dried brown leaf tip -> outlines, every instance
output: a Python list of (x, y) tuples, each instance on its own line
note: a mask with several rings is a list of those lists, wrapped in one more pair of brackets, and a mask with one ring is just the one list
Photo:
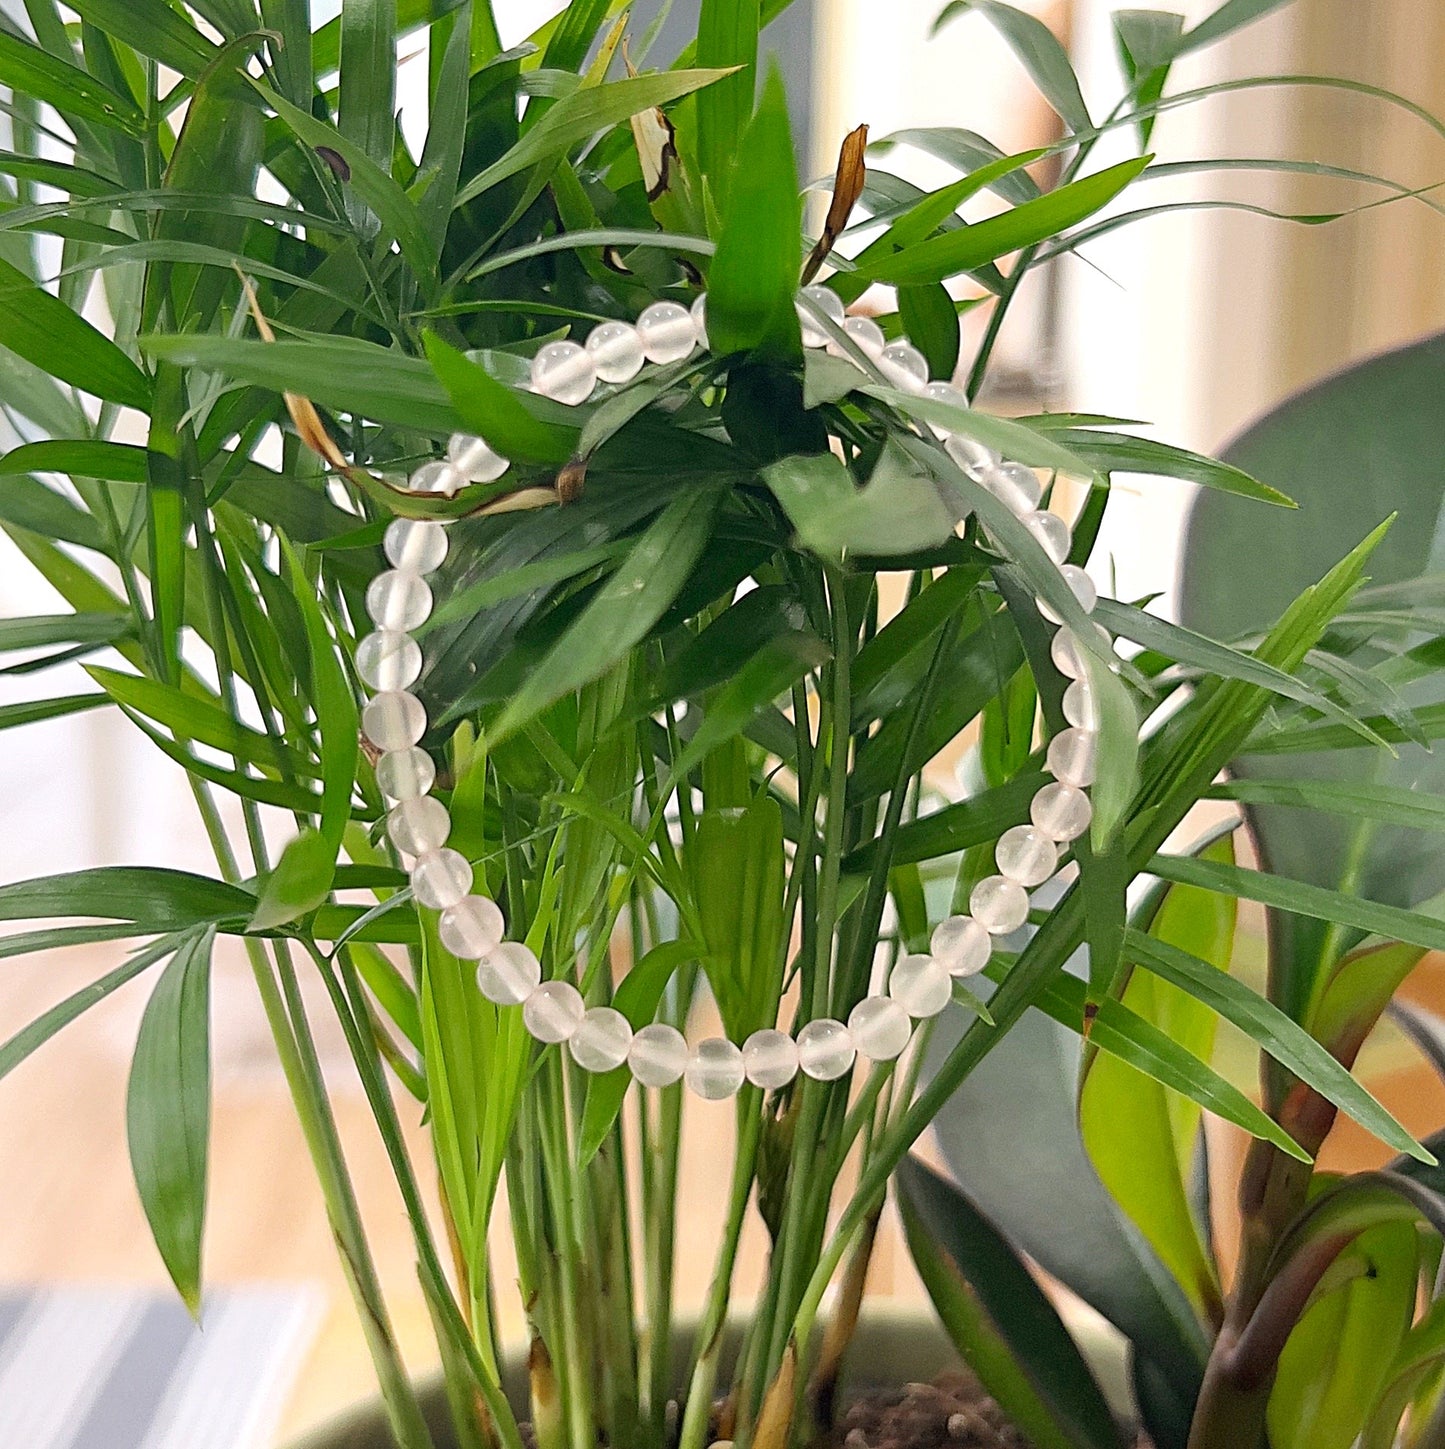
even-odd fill
[(822, 232), (803, 269), (802, 280), (805, 285), (812, 280), (846, 226), (866, 182), (866, 154), (868, 126), (864, 123), (848, 134), (840, 149), (832, 196)]

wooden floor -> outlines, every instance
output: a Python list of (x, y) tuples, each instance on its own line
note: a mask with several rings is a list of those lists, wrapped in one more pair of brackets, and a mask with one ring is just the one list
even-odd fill
[[(127, 1059), (147, 987), (134, 983), (67, 1031), (0, 1086), (0, 1283), (52, 1280), (165, 1283), (129, 1178), (124, 1141), (124, 1087)], [(366, 1355), (332, 1252), (321, 1204), (243, 963), (223, 946), (215, 986), (216, 1075), (207, 1266), (209, 1281), (304, 1280), (321, 1285), (329, 1307), (319, 1338), (286, 1413), (282, 1439), (310, 1427), (371, 1389)], [(430, 1330), (415, 1282), (407, 1227), (361, 1095), (337, 1042), (323, 1041), (342, 1132), (403, 1349), (418, 1370), (431, 1362)], [(731, 1121), (729, 1105), (692, 1103), (685, 1143), (679, 1290), (683, 1306), (700, 1302), (722, 1213)], [(115, 948), (6, 961), (0, 975), (0, 1032), (3, 1036), (113, 963)], [(1445, 1122), (1445, 1090), (1394, 1038), (1372, 1044), (1365, 1065), (1377, 1089), (1410, 1126), (1422, 1133)], [(874, 1273), (874, 1292), (915, 1303), (922, 1295), (893, 1224), (886, 1224)], [(1352, 1166), (1380, 1160), (1379, 1148), (1347, 1126), (1330, 1146), (1330, 1166)], [(759, 1278), (762, 1238), (755, 1226), (743, 1244), (737, 1279), (744, 1297)], [(1428, 963), (1410, 989), (1439, 1005), (1445, 1002), (1445, 969)], [(1219, 1150), (1237, 1156), (1237, 1146), (1220, 1133)], [(413, 1110), (409, 1126), (420, 1149), (423, 1138)], [(518, 1310), (505, 1305), (509, 1328), (519, 1328)]]

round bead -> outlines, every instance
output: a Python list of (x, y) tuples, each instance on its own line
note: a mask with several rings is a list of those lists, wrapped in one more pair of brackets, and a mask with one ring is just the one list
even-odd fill
[(432, 521), (397, 518), (388, 527), (384, 536), (384, 550), (387, 558), (396, 569), (425, 574), (435, 571), (445, 559), (448, 545), (446, 530), (442, 525)]
[(1052, 661), (1061, 674), (1070, 679), (1077, 679), (1085, 675), (1087, 668), (1082, 645), (1072, 631), (1066, 628), (1060, 628), (1055, 634), (1051, 642), (1050, 651)]
[(999, 839), (995, 849), (996, 866), (1001, 875), (1025, 887), (1039, 886), (1052, 876), (1057, 866), (1057, 850), (1054, 842), (1035, 827), (1020, 825), (1007, 830)]
[[(1085, 613), (1091, 613), (1096, 606), (1098, 597), (1096, 587), (1088, 574), (1082, 567), (1072, 564), (1065, 564), (1060, 568), (1060, 573)], [(1045, 601), (1039, 600), (1039, 609), (1044, 618), (1053, 623), (1061, 623), (1060, 617)]]
[(614, 1008), (604, 1006), (587, 1009), (580, 1024), (568, 1042), (568, 1049), (578, 1065), (588, 1072), (601, 1073), (613, 1070), (626, 1060), (633, 1040), (633, 1032), (626, 1018)]
[(831, 1018), (820, 1018), (806, 1024), (798, 1033), (797, 1042), (800, 1070), (814, 1080), (831, 1081), (841, 1077), (852, 1068), (856, 1050), (849, 1030), (843, 1023)]
[(503, 941), (479, 960), (476, 975), (479, 988), (488, 1000), (499, 1006), (510, 1006), (524, 1003), (541, 982), (541, 966), (536, 956), (523, 942)]
[(386, 691), (374, 695), (363, 708), (361, 719), (362, 730), (368, 740), (383, 751), (399, 751), (416, 745), (425, 731), (426, 719), (424, 708), (415, 696), (403, 691)]
[[(927, 383), (920, 394), (926, 399), (961, 408), (968, 407), (967, 399), (962, 391), (950, 382), (934, 381)], [(946, 440), (952, 436), (951, 430), (944, 425), (936, 422), (928, 425), (941, 439)]]
[(1097, 700), (1087, 676), (1072, 681), (1065, 691), (1062, 703), (1064, 716), (1071, 726), (1095, 732), (1099, 729), (1100, 723)]
[(927, 359), (919, 349), (905, 338), (886, 345), (878, 360), (879, 369), (890, 383), (901, 390), (916, 393), (920, 393), (929, 381), (929, 369)]
[(815, 284), (803, 288), (799, 294), (801, 299), (796, 305), (802, 333), (802, 340), (805, 347), (813, 348), (824, 347), (832, 341), (832, 335), (820, 326), (816, 314), (819, 310), (838, 327), (843, 327), (845, 316), (844, 304), (838, 294), (824, 286)]
[(1005, 461), (983, 471), (979, 481), (1016, 514), (1021, 516), (1036, 509), (1042, 495), (1042, 487), (1034, 471), (1021, 463)]
[(1061, 565), (1067, 560), (1072, 541), (1072, 532), (1066, 521), (1057, 515), (1050, 512), (1037, 510), (1025, 514), (1021, 520), (1056, 565)]
[(472, 884), (473, 874), (470, 863), (456, 850), (444, 848), (418, 858), (412, 866), (410, 876), (414, 896), (418, 904), (441, 912), (458, 904), (468, 893)]
[(1081, 836), (1091, 823), (1092, 809), (1088, 796), (1081, 790), (1071, 785), (1055, 782), (1041, 788), (1031, 803), (1030, 815), (1034, 825), (1049, 838), (1057, 842), (1069, 842)]
[(1094, 783), (1097, 761), (1098, 737), (1096, 733), (1076, 726), (1057, 733), (1049, 743), (1046, 759), (1046, 769), (1062, 783), (1079, 788), (1086, 787)]
[(648, 361), (661, 364), (680, 360), (690, 355), (697, 343), (697, 328), (688, 309), (675, 302), (661, 301), (650, 304), (639, 314), (636, 325), (643, 352)]
[(393, 569), (378, 574), (368, 587), (366, 595), (367, 612), (378, 628), (383, 630), (402, 631), (414, 629), (426, 620), (432, 609), (432, 591), (424, 579), (414, 572)]
[(570, 1040), (581, 1024), (585, 1010), (581, 995), (571, 983), (559, 979), (538, 984), (523, 1004), (523, 1023), (530, 1035), (544, 1044), (554, 1044)]
[(502, 941), (505, 927), (503, 914), (495, 902), (484, 896), (469, 894), (455, 905), (442, 912), (438, 924), (438, 932), (443, 945), (454, 955), (462, 959), (480, 960), (496, 950)]
[(457, 432), (449, 439), (447, 453), (449, 462), (454, 470), (471, 483), (490, 483), (500, 478), (510, 468), (510, 461), (499, 454), (481, 437)]
[(690, 1054), (685, 1071), (687, 1085), (698, 1096), (707, 1100), (720, 1100), (735, 1095), (746, 1079), (742, 1052), (736, 1044), (724, 1038), (714, 1037), (699, 1042)]
[(415, 469), (408, 481), (408, 488), (413, 493), (434, 495), (453, 496), (465, 486), (466, 478), (449, 462), (429, 460)]
[(912, 1026), (908, 1011), (897, 1001), (887, 996), (868, 996), (859, 1001), (848, 1017), (848, 1029), (859, 1054), (875, 1062), (890, 1061), (900, 1055), (907, 1045), (912, 1033)]
[(414, 799), (428, 794), (435, 780), (435, 766), (431, 758), (425, 751), (414, 746), (383, 754), (376, 764), (375, 773), (378, 786), (384, 795), (394, 801)]
[(645, 361), (641, 340), (635, 327), (626, 322), (612, 321), (600, 324), (592, 330), (586, 341), (586, 347), (593, 360), (598, 378), (605, 383), (618, 384), (627, 382), (637, 374)]
[(799, 1068), (799, 1053), (797, 1045), (788, 1034), (774, 1028), (765, 1028), (753, 1032), (743, 1044), (742, 1053), (744, 1069), (748, 1081), (761, 1088), (771, 1090), (783, 1087), (793, 1080)]
[(922, 1019), (931, 1018), (943, 1010), (952, 999), (952, 979), (943, 964), (926, 954), (912, 954), (900, 958), (889, 978), (889, 996), (905, 1009), (911, 1018)]
[(380, 630), (367, 635), (357, 646), (355, 658), (358, 675), (369, 688), (379, 691), (396, 691), (408, 689), (420, 675), (423, 661), (420, 647), (410, 635), (400, 631)]
[(593, 356), (579, 344), (566, 339), (545, 344), (534, 357), (531, 366), (531, 385), (534, 392), (568, 405), (575, 405), (586, 401), (591, 394), (597, 376)]
[(1000, 875), (994, 875), (984, 879), (975, 886), (970, 897), (970, 912), (992, 935), (1007, 935), (1022, 926), (1027, 919), (1029, 907), (1028, 894), (1021, 885)]
[(979, 922), (966, 915), (953, 915), (942, 922), (933, 932), (930, 943), (932, 955), (941, 962), (950, 975), (956, 977), (972, 976), (983, 970), (988, 963), (992, 952), (992, 941), (987, 929)]
[(659, 1088), (670, 1086), (681, 1078), (689, 1062), (689, 1050), (685, 1039), (677, 1029), (667, 1023), (656, 1023), (642, 1027), (634, 1036), (626, 1058), (635, 1079), (644, 1086)]
[(706, 294), (702, 293), (692, 303), (689, 309), (696, 333), (698, 346), (705, 350), (709, 348), (709, 340), (706, 329)]
[(407, 855), (418, 857), (440, 849), (445, 843), (450, 831), (450, 818), (445, 806), (430, 795), (400, 802), (389, 812), (387, 824), (389, 835), (398, 849)]
[[(845, 318), (842, 328), (855, 347), (869, 362), (878, 363), (887, 342), (882, 330), (874, 320), (868, 317), (857, 316)], [(852, 353), (839, 345), (829, 349), (839, 355), (852, 358)]]
[(949, 434), (944, 449), (957, 465), (970, 477), (978, 481), (991, 469), (998, 465), (999, 459), (997, 454), (983, 444), (960, 433)]

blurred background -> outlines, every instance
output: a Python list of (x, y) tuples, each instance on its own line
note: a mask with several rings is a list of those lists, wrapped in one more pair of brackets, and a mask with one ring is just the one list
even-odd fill
[[(1396, 200), (1324, 226), (1309, 221), (1389, 194), (1355, 182), (1294, 172), (1237, 170), (1176, 175), (1130, 193), (1132, 207), (1225, 200), (1300, 218), (1282, 222), (1245, 210), (1184, 206), (1111, 233), (1044, 272), (1006, 324), (986, 405), (1010, 412), (1072, 408), (1148, 421), (1165, 440), (1210, 452), (1293, 390), (1369, 353), (1445, 327), (1442, 217), (1417, 199)], [(0, 1280), (164, 1281), (129, 1182), (123, 1131), (124, 1065), (143, 999), (123, 991), (0, 1086)], [(915, 125), (978, 130), (1006, 152), (1050, 144), (1059, 124), (982, 16), (959, 15), (929, 37), (942, 0), (797, 0), (770, 31), (799, 126), (802, 174), (827, 181), (843, 134), (865, 121), (875, 142)], [(216, 980), (217, 1090), (210, 1254), (213, 1281), (314, 1281), (317, 1345), (301, 1386), (281, 1396), (280, 1428), (295, 1431), (369, 1388), (364, 1351), (335, 1269), (320, 1207), (243, 963), (220, 956)], [(0, 881), (99, 864), (150, 862), (208, 870), (209, 852), (183, 781), (145, 739), (111, 710), (6, 732), (0, 762)], [(1164, 160), (1288, 158), (1321, 161), (1420, 189), (1445, 180), (1445, 140), (1420, 118), (1361, 93), (1274, 87), (1217, 95), (1161, 116), (1150, 145)], [(1175, 93), (1233, 76), (1335, 74), (1400, 93), (1429, 112), (1445, 116), (1445, 7), (1430, 0), (1299, 0), (1224, 43), (1187, 58), (1170, 79)], [(1176, 583), (1189, 485), (1155, 479), (1121, 479), (1094, 568), (1101, 585), (1126, 600), (1154, 594), (1167, 614)], [(385, 1165), (336, 1047), (332, 1063), (342, 1121), (405, 1339), (420, 1344), (428, 1337), (400, 1210), (385, 1192)], [(1025, 4), (1067, 41), (1094, 115), (1106, 114), (1119, 85), (1107, 0), (1035, 0)], [(107, 959), (5, 961), (0, 978), (0, 1037), (108, 965)], [(5, 539), (0, 538), (0, 615), (44, 613), (59, 607)], [(1402, 1069), (1384, 1091), (1410, 1125), (1437, 1125), (1445, 1106), (1428, 1076)], [(516, 44), (560, 6), (552, 0), (498, 0), (503, 42)], [(713, 1215), (718, 1154), (691, 1133), (698, 1233)], [(954, 173), (903, 144), (876, 160), (922, 186), (937, 186)], [(654, 58), (664, 59), (692, 34), (698, 0), (677, 0), (662, 23)], [(911, 1271), (890, 1239), (874, 1274), (882, 1292), (914, 1298)], [(400, 93), (404, 125), (423, 118), (425, 55), (409, 56)], [(14, 674), (0, 677), (0, 705), (63, 688)], [(639, 34), (659, 11), (658, 0), (638, 0), (631, 27)], [(700, 1291), (707, 1263), (684, 1267), (684, 1292)], [(1123, 134), (1097, 152), (1100, 166), (1128, 151)], [(1192, 24), (1218, 0), (1178, 4)], [(762, 1244), (751, 1241), (741, 1272), (755, 1270)], [(339, 0), (316, 0), (317, 22), (335, 13)], [(21, 0), (0, 0), (23, 29)]]

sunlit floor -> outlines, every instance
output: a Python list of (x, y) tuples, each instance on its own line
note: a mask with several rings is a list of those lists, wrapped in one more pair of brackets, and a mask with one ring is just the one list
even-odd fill
[[(134, 983), (67, 1031), (0, 1086), (0, 1284), (52, 1281), (163, 1284), (165, 1280), (132, 1188), (125, 1149), (124, 1090), (128, 1052), (147, 987)], [(215, 984), (215, 1093), (207, 1267), (210, 1282), (301, 1281), (319, 1284), (328, 1306), (324, 1322), (284, 1415), (282, 1442), (369, 1392), (371, 1383), (365, 1348), (334, 1258), (321, 1203), (242, 960), (222, 951)], [(341, 1129), (382, 1277), (407, 1359), (420, 1371), (432, 1361), (430, 1327), (413, 1271), (409, 1232), (363, 1101), (337, 1045), (323, 1040)], [(729, 1155), (718, 1147), (732, 1129), (729, 1105), (690, 1103), (690, 1127), (685, 1136), (679, 1292), (684, 1309), (701, 1301), (721, 1214)], [(115, 948), (8, 961), (0, 973), (0, 1033), (4, 1036), (114, 963)], [(1362, 1064), (1375, 1089), (1411, 1128), (1422, 1134), (1445, 1122), (1445, 1090), (1394, 1035), (1382, 1033)], [(873, 1292), (906, 1303), (923, 1299), (895, 1225), (885, 1222), (873, 1275)], [(1382, 1154), (1363, 1134), (1346, 1125), (1330, 1143), (1329, 1166), (1376, 1163)], [(1445, 961), (1431, 961), (1418, 970), (1408, 993), (1445, 1008)], [(754, 1224), (740, 1255), (737, 1283), (745, 1295), (761, 1275), (763, 1234)], [(503, 1300), (506, 1330), (515, 1335), (522, 1325), (514, 1300)], [(408, 1117), (419, 1162), (427, 1157), (415, 1110)], [(1239, 1148), (1221, 1134), (1214, 1159), (1221, 1167)], [(1229, 1243), (1227, 1204), (1221, 1204), (1221, 1241)]]

